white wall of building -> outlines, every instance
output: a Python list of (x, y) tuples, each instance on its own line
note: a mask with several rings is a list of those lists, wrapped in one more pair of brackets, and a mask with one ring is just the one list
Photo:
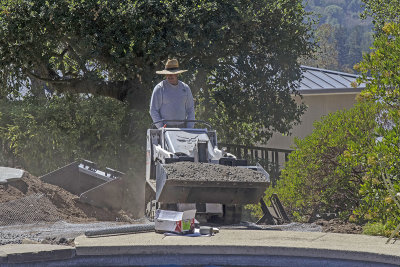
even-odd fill
[[(318, 121), (323, 116), (336, 111), (351, 108), (356, 102), (357, 91), (353, 93), (311, 94), (303, 95), (303, 102), (307, 105), (307, 109), (301, 118), (301, 124), (296, 126), (292, 130), (292, 135), (288, 136), (284, 136), (279, 133), (274, 134), (272, 138), (267, 143), (265, 146), (270, 148), (289, 149), (293, 148), (294, 144), (294, 138), (296, 137), (302, 139), (313, 132), (313, 125), (314, 121)], [(299, 96), (294, 100), (300, 101)]]

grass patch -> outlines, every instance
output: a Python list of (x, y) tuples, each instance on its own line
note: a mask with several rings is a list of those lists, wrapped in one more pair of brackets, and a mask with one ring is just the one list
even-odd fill
[[(383, 236), (388, 237), (391, 235), (392, 231), (388, 229), (387, 225), (380, 222), (376, 222), (374, 223), (367, 223), (363, 228), (363, 234), (367, 235), (378, 236)], [(395, 235), (398, 236), (398, 235), (399, 234)]]

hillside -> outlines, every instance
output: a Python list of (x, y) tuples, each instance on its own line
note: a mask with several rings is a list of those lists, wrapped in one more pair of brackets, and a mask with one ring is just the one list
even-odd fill
[(316, 35), (320, 49), (315, 54), (315, 59), (303, 59), (300, 63), (311, 66), (330, 69), (339, 71), (354, 72), (353, 66), (362, 59), (362, 54), (369, 51), (373, 41), (372, 23), (371, 20), (360, 20), (360, 14), (363, 10), (363, 4), (361, 0), (310, 0), (305, 2), (306, 10), (313, 13), (313, 17), (318, 19), (318, 24), (316, 30)]

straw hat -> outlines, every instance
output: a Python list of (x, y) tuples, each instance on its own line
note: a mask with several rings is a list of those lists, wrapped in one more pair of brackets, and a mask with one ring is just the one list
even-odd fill
[(167, 63), (165, 65), (165, 69), (160, 71), (156, 71), (157, 74), (178, 74), (188, 71), (186, 70), (181, 70), (179, 69), (179, 65), (178, 60), (174, 59), (168, 59)]

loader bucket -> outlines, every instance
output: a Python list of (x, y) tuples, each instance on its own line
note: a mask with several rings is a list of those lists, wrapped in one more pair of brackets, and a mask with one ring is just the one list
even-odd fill
[[(208, 171), (201, 172), (201, 169), (205, 170), (216, 165), (216, 164), (191, 163), (187, 162), (188, 167), (201, 176), (204, 172), (205, 177), (196, 177), (194, 178), (190, 175), (182, 177), (184, 174), (178, 174), (173, 171), (168, 170), (172, 164), (157, 164), (156, 200), (165, 203), (217, 203), (230, 205), (237, 204), (241, 205), (248, 204), (258, 203), (269, 184), (269, 176), (261, 166), (257, 167), (260, 173), (259, 179), (226, 179), (223, 173), (217, 173), (209, 178), (210, 172)], [(235, 175), (236, 168), (242, 169), (241, 172), (246, 171), (253, 175), (254, 170), (245, 170), (239, 167), (229, 167), (233, 176)]]
[(135, 214), (134, 205), (134, 197), (128, 192), (131, 188), (130, 182), (127, 178), (125, 174), (108, 168), (104, 171), (98, 170), (94, 163), (89, 161), (83, 160), (85, 161), (72, 163), (45, 175), (39, 178), (44, 182), (58, 186), (66, 190), (75, 195), (79, 196), (79, 201), (94, 206), (108, 209), (118, 211), (121, 209)]

